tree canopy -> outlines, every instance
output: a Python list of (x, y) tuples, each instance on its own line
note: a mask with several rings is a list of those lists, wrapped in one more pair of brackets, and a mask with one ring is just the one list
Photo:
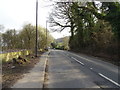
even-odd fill
[[(1, 45), (3, 49), (3, 50), (7, 50), (12, 49), (12, 50), (19, 49), (17, 50), (25, 49), (29, 49), (34, 51), (35, 45), (35, 32), (36, 34), (35, 30), (36, 30), (35, 26), (34, 26), (31, 24), (28, 24), (24, 25), (22, 29), (18, 31), (19, 30), (12, 29), (8, 29), (5, 33), (1, 33)], [(50, 40), (46, 40), (46, 29), (39, 26), (38, 29), (38, 49), (42, 49), (46, 48), (47, 45), (48, 47), (53, 40), (53, 37), (51, 36), (49, 32), (48, 32), (47, 36), (49, 39)]]
[[(49, 25), (53, 28), (54, 28), (56, 29), (52, 31), (59, 31), (66, 30), (70, 30), (71, 36), (70, 35), (69, 45), (71, 50), (88, 50), (91, 52), (103, 51), (106, 52), (113, 54), (118, 54), (118, 50), (117, 50), (119, 45), (120, 37), (120, 3), (118, 2), (97, 2), (93, 1), (95, 2), (87, 2), (83, 4), (83, 2), (57, 2), (56, 5), (54, 9), (51, 13), (50, 18), (51, 25)], [(54, 27), (58, 27), (60, 28), (56, 28)], [(66, 28), (68, 29), (65, 29)], [(112, 51), (114, 52), (111, 52)]]

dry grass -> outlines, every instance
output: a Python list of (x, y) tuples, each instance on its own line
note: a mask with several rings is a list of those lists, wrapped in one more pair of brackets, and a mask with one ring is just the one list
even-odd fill
[(15, 84), (16, 81), (20, 79), (25, 75), (22, 74), (28, 73), (29, 70), (33, 68), (35, 64), (39, 62), (41, 60), (39, 58), (41, 54), (40, 53), (38, 57), (33, 57), (33, 55), (26, 56), (26, 57), (28, 61), (29, 62), (27, 62), (23, 65), (15, 65), (15, 68), (10, 68), (12, 67), (12, 63), (3, 63), (2, 68), (2, 88), (9, 88), (14, 84)]

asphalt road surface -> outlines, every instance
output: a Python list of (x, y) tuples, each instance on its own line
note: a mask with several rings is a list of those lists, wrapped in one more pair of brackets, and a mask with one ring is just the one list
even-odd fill
[(77, 55), (77, 54), (66, 51), (60, 50), (50, 50), (50, 52), (47, 59), (48, 59), (48, 70), (47, 80), (45, 81), (47, 89), (48, 88), (120, 88), (119, 78), (118, 67), (114, 65), (103, 61), (98, 59), (99, 58), (94, 57), (90, 57), (86, 55)]

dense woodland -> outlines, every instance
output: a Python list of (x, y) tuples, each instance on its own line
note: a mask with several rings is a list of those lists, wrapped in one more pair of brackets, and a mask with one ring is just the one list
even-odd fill
[(70, 37), (69, 44), (70, 50), (89, 53), (96, 55), (94, 54), (97, 54), (108, 57), (112, 60), (112, 59), (117, 60), (119, 60), (120, 58), (118, 57), (120, 52), (119, 48), (120, 44), (120, 3), (118, 2), (88, 2), (84, 3), (80, 2), (56, 2), (55, 6), (50, 15), (49, 19), (51, 24), (50, 25), (53, 31), (61, 31), (66, 30), (70, 31), (71, 35)]
[[(2, 47), (1, 49), (4, 51), (9, 51), (14, 50), (12, 51), (17, 50), (26, 49), (33, 50), (34, 52), (35, 48), (36, 32), (36, 27), (30, 24), (26, 24), (26, 26), (25, 24), (21, 30), (10, 29), (6, 30), (6, 32), (0, 34), (0, 37), (1, 43), (0, 43)], [(48, 31), (47, 33), (47, 38), (50, 38), (46, 41), (46, 30), (46, 29), (39, 26), (38, 29), (38, 48), (39, 50), (42, 49), (46, 48), (47, 45), (48, 47), (53, 40), (53, 38), (49, 33)], [(1, 29), (3, 29), (2, 27)]]

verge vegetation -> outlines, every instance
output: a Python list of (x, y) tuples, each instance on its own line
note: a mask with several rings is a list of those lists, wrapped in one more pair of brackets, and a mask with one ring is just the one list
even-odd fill
[(120, 3), (118, 2), (97, 2), (93, 1), (93, 2), (56, 2), (55, 6), (49, 18), (51, 25), (50, 23), (51, 28), (58, 27), (58, 28), (52, 30), (54, 31), (70, 30), (71, 35), (69, 39), (69, 46), (70, 50), (85, 53), (95, 55), (102, 57), (109, 58), (111, 61), (119, 63), (119, 59), (120, 59), (119, 55), (120, 51), (119, 47), (120, 47), (120, 7)]

